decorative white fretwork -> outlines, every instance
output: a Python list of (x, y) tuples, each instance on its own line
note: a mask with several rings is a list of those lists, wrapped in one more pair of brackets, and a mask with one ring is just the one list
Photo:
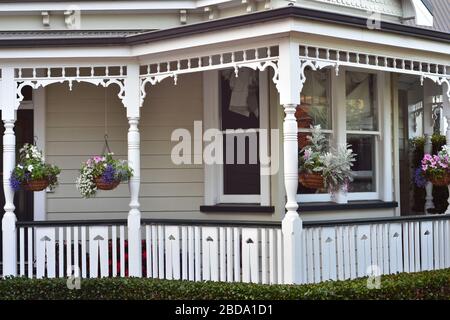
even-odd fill
[(414, 60), (391, 56), (381, 55), (366, 52), (350, 51), (333, 48), (309, 46), (302, 44), (300, 46), (300, 60), (305, 61), (309, 60), (318, 63), (334, 63), (338, 66), (344, 66), (391, 72), (415, 75), (432, 79), (437, 79), (433, 81), (447, 82), (450, 77), (450, 65), (446, 65), (427, 61)]
[(339, 73), (339, 64), (335, 62), (325, 61), (310, 60), (306, 59), (301, 59), (300, 70), (300, 74), (301, 86), (300, 90), (301, 92), (306, 79), (305, 71), (307, 67), (308, 67), (315, 71), (318, 70), (328, 67), (335, 67), (336, 77)]
[(34, 89), (41, 87), (45, 87), (51, 84), (67, 82), (71, 91), (75, 82), (84, 82), (99, 86), (107, 87), (115, 83), (119, 87), (118, 98), (123, 102), (125, 95), (125, 91), (124, 84), (126, 76), (126, 69), (122, 66), (113, 67), (109, 66), (95, 67), (89, 67), (67, 67), (45, 68), (19, 68), (15, 69), (16, 95), (15, 108), (17, 109), (24, 97), (21, 90), (25, 87), (29, 86)]
[(274, 70), (272, 80), (278, 86), (279, 75), (278, 66), (278, 46), (269, 47), (246, 49), (238, 51), (213, 54), (202, 56), (189, 57), (173, 61), (162, 61), (149, 64), (142, 67), (140, 76), (141, 80), (140, 87), (141, 106), (146, 96), (146, 84), (154, 85), (168, 78), (173, 78), (175, 86), (177, 84), (178, 76), (183, 74), (229, 68), (233, 68), (238, 76), (238, 70), (244, 67), (253, 69), (263, 71), (270, 67)]

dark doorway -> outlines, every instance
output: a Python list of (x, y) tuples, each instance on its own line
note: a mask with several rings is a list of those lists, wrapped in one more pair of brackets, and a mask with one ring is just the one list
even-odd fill
[[(17, 110), (17, 119), (14, 130), (16, 137), (16, 160), (18, 157), (20, 148), (26, 143), (33, 143), (34, 134), (33, 119), (33, 110)], [(34, 213), (33, 192), (21, 190), (21, 191), (15, 193), (14, 200), (15, 212), (18, 221), (33, 221)], [(2, 182), (0, 184), (0, 208), (1, 216), (3, 217), (5, 201)], [(0, 157), (0, 165), (2, 177), (3, 179), (3, 157)], [(0, 149), (3, 153), (3, 139), (0, 138)], [(1, 125), (0, 131), (3, 136), (5, 126)], [(0, 262), (2, 258), (1, 249), (2, 251), (2, 246), (0, 245)], [(1, 244), (1, 227), (0, 229), (0, 242)]]

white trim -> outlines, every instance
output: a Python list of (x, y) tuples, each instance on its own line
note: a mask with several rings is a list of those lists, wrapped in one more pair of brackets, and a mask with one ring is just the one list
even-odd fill
[[(46, 135), (46, 93), (45, 88), (39, 88), (32, 91), (33, 95), (33, 103), (34, 107), (33, 118), (34, 135), (36, 138), (36, 144), (41, 151), (45, 157)], [(34, 192), (34, 220), (37, 221), (46, 220), (46, 191), (42, 191), (38, 192)]]
[[(391, 143), (392, 139), (391, 106), (390, 81), (386, 75), (386, 72), (370, 70), (364, 70), (353, 68), (343, 68), (338, 75), (331, 71), (331, 94), (332, 116), (332, 123), (333, 141), (335, 146), (346, 144), (348, 134), (375, 136), (375, 158), (374, 162), (375, 178), (374, 184), (375, 188), (375, 192), (339, 192), (336, 196), (335, 202), (341, 203), (345, 203), (350, 200), (377, 200), (392, 201), (393, 197), (393, 176)], [(346, 130), (346, 113), (342, 106), (345, 106), (345, 71), (365, 72), (375, 74), (377, 78), (376, 83), (376, 90), (375, 103), (377, 108), (378, 118), (378, 131), (372, 131)], [(297, 202), (327, 202), (332, 201), (331, 195), (326, 194), (297, 194)]]
[[(204, 172), (205, 196), (204, 200), (206, 205), (214, 205), (218, 203), (258, 203), (262, 205), (270, 205), (271, 201), (270, 196), (270, 176), (261, 174), (260, 179), (260, 194), (248, 195), (236, 195), (224, 194), (223, 187), (223, 164), (218, 164), (208, 165), (204, 163)], [(203, 87), (204, 109), (204, 129), (215, 128), (220, 128), (220, 109), (219, 74), (219, 70), (211, 70), (203, 72)], [(260, 110), (259, 115), (260, 125), (260, 129), (269, 129), (269, 105), (268, 94), (269, 86), (268, 71), (260, 71), (259, 82), (259, 88)], [(262, 147), (263, 139), (259, 139), (260, 145), (259, 147), (260, 155), (269, 148), (269, 145)], [(260, 166), (261, 173), (263, 172), (264, 168)], [(268, 145), (271, 141), (266, 141)]]
[[(206, 131), (207, 129), (216, 128), (219, 121), (219, 101), (217, 97), (219, 96), (219, 89), (218, 85), (213, 85), (219, 83), (219, 70), (203, 71), (203, 130)], [(204, 201), (205, 205), (214, 205), (219, 202), (218, 195), (218, 190), (217, 186), (219, 185), (217, 181), (218, 177), (218, 172), (219, 170), (217, 165), (211, 165), (204, 163)]]
[[(264, 70), (259, 73), (259, 98), (260, 110), (261, 110), (259, 119), (260, 121), (260, 129), (264, 129), (267, 134), (267, 138), (265, 142), (260, 133), (260, 137), (259, 152), (260, 159), (268, 155), (270, 144), (271, 135), (270, 134), (269, 111), (269, 93), (270, 87), (269, 74), (268, 70)], [(270, 177), (267, 173), (269, 168), (271, 164), (265, 166), (260, 163), (260, 204), (267, 206), (271, 204), (270, 191)]]

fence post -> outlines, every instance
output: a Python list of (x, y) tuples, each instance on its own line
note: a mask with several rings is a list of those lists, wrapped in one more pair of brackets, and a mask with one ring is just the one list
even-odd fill
[(285, 114), (283, 126), (283, 146), (284, 168), (284, 181), (287, 201), (285, 206), (287, 211), (282, 223), (284, 262), (284, 282), (288, 284), (296, 284), (301, 283), (302, 273), (301, 255), (302, 257), (301, 244), (302, 222), (297, 212), (298, 206), (296, 197), (298, 184), (298, 136), (297, 121), (295, 115), (297, 105), (300, 104), (300, 95), (302, 84), (300, 79), (301, 69), (299, 50), (299, 44), (289, 38), (281, 40), (279, 47), (279, 82), (278, 87), (280, 95), (280, 102), (283, 106)]
[(2, 219), (2, 237), (3, 271), (3, 276), (17, 276), (17, 253), (16, 220), (14, 201), (14, 191), (10, 185), (10, 177), (15, 165), (16, 140), (14, 132), (14, 127), (16, 119), (16, 89), (14, 79), (14, 68), (10, 67), (6, 67), (2, 69), (2, 78), (0, 90), (0, 99), (2, 114), (2, 118), (5, 129), (3, 137), (3, 184), (5, 199), (5, 204), (4, 208), (5, 212)]
[(127, 110), (127, 116), (129, 124), (128, 138), (128, 158), (129, 164), (133, 170), (133, 176), (130, 180), (130, 208), (128, 216), (128, 232), (129, 276), (142, 277), (142, 254), (141, 231), (141, 213), (139, 209), (140, 171), (140, 135), (138, 125), (140, 117), (140, 106), (141, 102), (140, 95), (139, 65), (127, 65), (127, 77), (125, 80), (125, 95), (124, 104)]

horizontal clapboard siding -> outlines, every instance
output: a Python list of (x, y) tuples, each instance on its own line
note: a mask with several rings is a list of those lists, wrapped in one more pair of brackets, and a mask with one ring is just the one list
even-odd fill
[[(141, 135), (141, 183), (140, 200), (143, 216), (167, 212), (183, 218), (191, 216), (200, 216), (199, 208), (203, 203), (203, 165), (174, 165), (170, 157), (171, 150), (175, 143), (171, 141), (171, 133), (178, 128), (184, 128), (193, 133), (193, 122), (197, 120), (201, 121), (203, 117), (201, 74), (193, 74), (180, 77), (178, 85), (174, 86), (172, 81), (168, 80), (150, 89), (141, 111), (140, 129)], [(102, 153), (105, 119), (105, 89), (78, 82), (70, 92), (66, 84), (57, 84), (47, 87), (46, 123), (47, 127), (46, 154), (48, 161), (57, 165), (62, 169), (59, 186), (54, 192), (47, 194), (47, 210), (49, 219), (69, 219), (75, 217), (82, 219), (98, 218), (106, 215), (110, 218), (126, 217), (129, 206), (129, 192), (127, 184), (123, 184), (113, 191), (99, 191), (97, 198), (85, 200), (81, 198), (75, 184), (81, 163), (91, 156)], [(108, 134), (110, 147), (117, 157), (127, 159), (127, 134), (128, 126), (125, 109), (117, 97), (117, 90), (114, 86), (106, 89)]]

